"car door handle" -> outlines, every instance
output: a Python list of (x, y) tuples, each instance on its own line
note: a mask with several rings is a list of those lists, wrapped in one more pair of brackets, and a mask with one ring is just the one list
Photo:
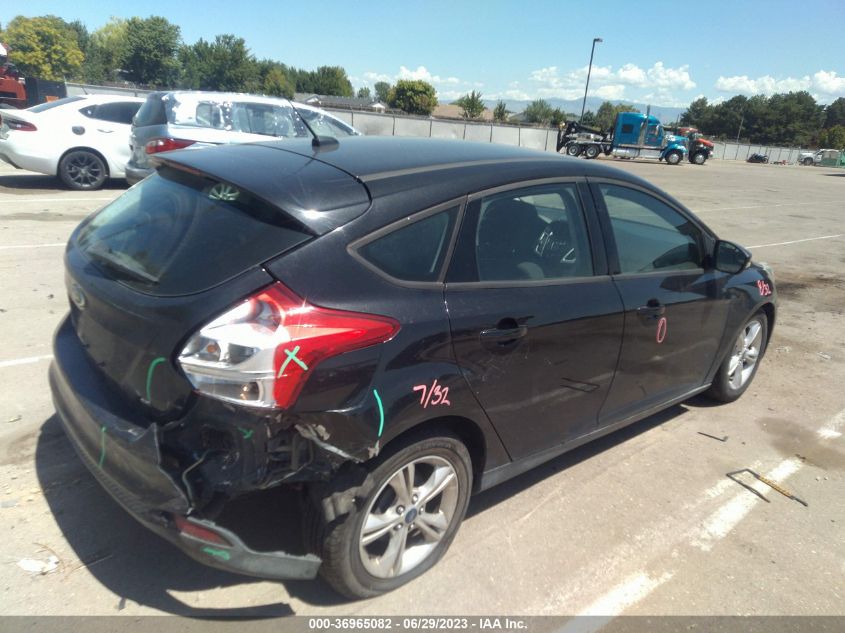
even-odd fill
[(648, 322), (655, 320), (664, 315), (666, 310), (665, 306), (655, 299), (647, 301), (647, 305), (637, 308), (637, 314), (643, 321)]
[(116, 130), (104, 128), (97, 128), (97, 131), (103, 133), (112, 133)]
[(521, 325), (517, 325), (515, 321), (511, 320), (511, 323), (504, 323), (500, 322), (496, 328), (484, 330), (480, 332), (480, 337), (483, 342), (488, 342), (500, 345), (506, 345), (526, 336), (528, 332), (527, 326)]

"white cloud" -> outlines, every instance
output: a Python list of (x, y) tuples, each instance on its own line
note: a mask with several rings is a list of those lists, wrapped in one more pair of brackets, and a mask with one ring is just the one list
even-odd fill
[[(594, 66), (590, 72), (591, 94), (607, 99), (622, 99), (627, 85), (643, 88), (651, 87), (663, 92), (670, 89), (690, 90), (696, 86), (689, 73), (689, 67), (685, 65), (677, 68), (668, 68), (660, 60), (647, 70), (631, 63), (625, 64), (615, 69), (611, 66)], [(530, 82), (534, 84), (534, 93), (540, 97), (555, 97), (567, 99), (575, 99), (582, 95), (588, 72), (588, 65), (562, 74), (556, 66), (549, 66), (532, 71), (529, 76)], [(667, 92), (666, 97), (674, 99)]]
[(420, 65), (414, 71), (404, 66), (400, 66), (400, 69), (396, 79), (414, 80), (422, 80), (431, 83), (435, 85), (440, 84), (456, 85), (462, 83), (461, 80), (453, 76), (442, 78), (437, 75), (432, 75), (426, 67)]
[(393, 78), (385, 74), (369, 71), (364, 73), (364, 78), (370, 82), (374, 83), (382, 81), (390, 83)]
[(715, 87), (718, 91), (751, 95), (761, 94), (766, 95), (794, 91), (811, 91), (822, 101), (838, 97), (845, 97), (845, 77), (839, 77), (836, 71), (819, 70), (811, 76), (807, 75), (798, 78), (790, 77), (778, 79), (769, 75), (765, 75), (755, 79), (744, 75), (726, 77), (720, 76), (715, 83)]
[(624, 96), (625, 86), (621, 84), (609, 84), (598, 87), (593, 94), (604, 99), (613, 100), (622, 99)]

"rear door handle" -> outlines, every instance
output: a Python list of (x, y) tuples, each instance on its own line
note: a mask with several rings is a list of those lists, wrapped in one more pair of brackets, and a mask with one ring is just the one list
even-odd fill
[(102, 128), (97, 128), (97, 131), (103, 133), (112, 133), (116, 131), (112, 129)]
[(500, 345), (506, 345), (526, 336), (528, 332), (527, 326), (517, 325), (513, 327), (500, 327), (484, 330), (480, 332), (480, 338), (485, 342), (494, 343)]
[(664, 315), (666, 310), (665, 306), (655, 299), (650, 299), (646, 305), (637, 308), (637, 314), (643, 321), (648, 322), (655, 320)]

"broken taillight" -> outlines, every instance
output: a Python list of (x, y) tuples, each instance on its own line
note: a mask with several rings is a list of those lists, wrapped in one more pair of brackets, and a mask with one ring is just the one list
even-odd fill
[(190, 338), (178, 358), (180, 365), (196, 390), (202, 393), (222, 400), (256, 407), (287, 408), (294, 403), (309, 375), (317, 364), (326, 358), (387, 341), (399, 331), (399, 323), (389, 317), (328, 309), (311, 305), (278, 282), (246, 300), (204, 326)]
[(145, 152), (148, 154), (152, 154), (185, 148), (195, 143), (196, 141), (182, 139), (168, 138), (157, 138), (146, 143), (145, 148)]

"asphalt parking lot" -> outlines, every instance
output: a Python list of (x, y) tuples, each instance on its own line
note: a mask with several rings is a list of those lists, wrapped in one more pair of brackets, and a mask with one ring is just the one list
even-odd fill
[[(78, 460), (55, 419), (47, 382), (51, 335), (67, 308), (62, 269), (62, 246), (79, 220), (123, 191), (119, 184), (91, 194), (66, 191), (53, 179), (0, 166), (0, 506), (3, 614), (205, 615), (366, 614), (426, 614), (845, 615), (845, 315), (845, 170), (713, 161), (702, 167), (614, 161), (615, 165), (651, 180), (687, 204), (723, 237), (750, 246), (756, 259), (773, 265), (780, 298), (779, 317), (768, 353), (750, 390), (736, 403), (716, 407), (700, 397), (583, 447), (473, 499), (467, 518), (447, 556), (432, 571), (396, 592), (368, 601), (345, 603), (321, 583), (273, 583), (216, 571), (194, 562), (138, 524), (111, 501)], [(724, 475), (747, 466), (766, 476), (809, 504), (807, 508), (758, 482), (752, 485), (767, 498), (763, 500)], [(17, 563), (24, 559), (46, 561), (55, 556), (55, 570), (43, 575), (25, 571)], [(264, 506), (259, 516), (271, 515), (276, 508)]]

